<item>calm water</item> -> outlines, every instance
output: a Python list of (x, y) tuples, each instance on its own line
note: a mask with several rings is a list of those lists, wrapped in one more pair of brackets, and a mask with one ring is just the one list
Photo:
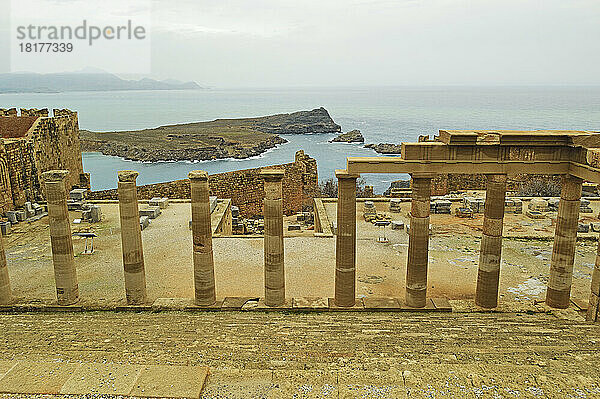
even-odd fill
[[(0, 108), (13, 107), (28, 107), (69, 108), (79, 111), (80, 128), (101, 131), (140, 129), (170, 124), (226, 118), (257, 116), (308, 109), (324, 106), (343, 130), (361, 129), (367, 143), (415, 141), (419, 134), (434, 134), (440, 129), (567, 129), (600, 130), (600, 88), (539, 88), (448, 88), (359, 88), (265, 89), (182, 91), (94, 92), (46, 94), (0, 94)], [(185, 178), (190, 170), (201, 169), (214, 173), (293, 161), (295, 151), (302, 149), (317, 160), (321, 181), (332, 176), (335, 168), (345, 168), (345, 156), (377, 155), (357, 144), (339, 144), (327, 143), (334, 135), (296, 135), (284, 137), (290, 141), (254, 159), (242, 160), (220, 160), (195, 163), (173, 162), (146, 164), (93, 153), (84, 154), (84, 169), (92, 174), (92, 188), (97, 189), (116, 188), (116, 170), (133, 169), (140, 171), (139, 183), (144, 184)], [(374, 185), (377, 192), (381, 192), (389, 186), (389, 182), (403, 176), (393, 175), (366, 175), (367, 182)]]

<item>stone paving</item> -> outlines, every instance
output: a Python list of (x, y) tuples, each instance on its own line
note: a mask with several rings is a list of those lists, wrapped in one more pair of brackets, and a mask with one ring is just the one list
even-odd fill
[(534, 306), (506, 312), (478, 312), (471, 302), (451, 301), (455, 313), (367, 312), (327, 312), (297, 313), (275, 312), (106, 312), (1, 314), (2, 348), (1, 361), (46, 359), (56, 361), (130, 365), (143, 364), (193, 366), (208, 366), (211, 371), (201, 398), (412, 398), (463, 397), (600, 398), (600, 373), (597, 366), (600, 360), (600, 325), (586, 324), (577, 309), (533, 313)]

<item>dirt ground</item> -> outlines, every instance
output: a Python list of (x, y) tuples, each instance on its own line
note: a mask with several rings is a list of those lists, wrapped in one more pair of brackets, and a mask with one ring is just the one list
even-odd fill
[[(193, 274), (191, 236), (188, 226), (190, 215), (189, 203), (173, 203), (143, 233), (149, 301), (161, 297), (193, 297)], [(472, 298), (475, 291), (482, 220), (481, 216), (474, 219), (461, 219), (448, 215), (432, 215), (428, 296), (455, 299)], [(551, 256), (553, 228), (550, 219), (535, 221), (523, 215), (506, 214), (505, 233), (500, 286), (501, 299), (526, 301), (544, 298)], [(80, 294), (84, 301), (111, 304), (124, 302), (124, 286), (118, 211), (118, 204), (102, 204), (103, 221), (94, 225), (72, 225), (72, 231), (90, 229), (100, 236), (94, 242), (96, 252), (92, 255), (82, 255), (84, 239), (74, 239)], [(362, 219), (362, 202), (357, 205), (357, 295), (362, 296), (404, 296), (408, 236), (406, 231), (384, 230), (389, 243), (378, 243), (377, 238), (383, 231)], [(10, 236), (5, 238), (9, 270), (14, 296), (30, 300), (55, 298), (53, 273), (48, 226), (48, 218), (36, 222), (17, 225)], [(300, 237), (285, 238), (286, 296), (333, 296), (335, 257), (335, 238), (308, 237), (304, 232)], [(259, 238), (214, 238), (214, 248), (217, 296), (263, 296), (263, 240)], [(572, 297), (587, 300), (596, 251), (596, 233), (581, 234), (590, 238), (577, 242)], [(393, 220), (408, 221), (409, 203), (404, 203), (402, 213), (393, 214)], [(325, 204), (330, 219), (335, 221), (335, 204)], [(594, 215), (598, 215), (598, 204), (592, 202)], [(78, 217), (79, 213), (71, 213), (71, 221)], [(388, 205), (378, 204), (382, 212)]]

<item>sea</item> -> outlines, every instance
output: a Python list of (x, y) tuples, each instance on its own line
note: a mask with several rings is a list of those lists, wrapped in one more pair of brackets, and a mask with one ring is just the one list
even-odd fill
[[(600, 131), (600, 87), (384, 87), (210, 89), (205, 90), (78, 92), (31, 94), (0, 94), (0, 108), (17, 107), (32, 108), (67, 108), (78, 111), (80, 128), (95, 131), (131, 130), (157, 127), (163, 125), (227, 118), (252, 117), (325, 107), (344, 132), (359, 128), (368, 143), (397, 143), (415, 141), (419, 135), (435, 135), (441, 129), (563, 129)], [(186, 178), (189, 171), (199, 169), (214, 173), (292, 162), (296, 151), (301, 149), (317, 160), (320, 181), (334, 177), (334, 169), (344, 169), (348, 156), (378, 156), (375, 152), (355, 143), (328, 143), (336, 134), (314, 134), (310, 135), (284, 135), (288, 142), (253, 158), (242, 160), (231, 159), (194, 162), (172, 162), (142, 163), (96, 153), (83, 153), (84, 170), (91, 174), (92, 190), (116, 188), (118, 170), (135, 170), (139, 172), (138, 184), (148, 184)], [(376, 193), (385, 191), (392, 181), (409, 177), (404, 175), (369, 174), (363, 176), (367, 184), (373, 185)]]

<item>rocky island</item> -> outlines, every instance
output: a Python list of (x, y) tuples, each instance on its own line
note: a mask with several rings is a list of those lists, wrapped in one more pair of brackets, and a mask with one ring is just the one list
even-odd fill
[(243, 159), (262, 154), (267, 150), (287, 141), (278, 134), (286, 134), (339, 133), (342, 129), (332, 119), (326, 109), (320, 108), (314, 110), (252, 118), (230, 119), (219, 119), (212, 121), (162, 126), (157, 128), (132, 131), (102, 132), (80, 131), (82, 152), (100, 152), (105, 155), (119, 156), (131, 160), (147, 162), (197, 160), (208, 160), (230, 158)]
[(378, 144), (368, 144), (364, 145), (364, 148), (368, 148), (372, 149), (378, 153), (385, 154), (401, 154), (401, 145), (386, 143), (380, 143)]
[(362, 143), (364, 142), (364, 138), (361, 133), (360, 130), (353, 130), (339, 135), (330, 141), (331, 142), (344, 142), (349, 143), (358, 142)]

